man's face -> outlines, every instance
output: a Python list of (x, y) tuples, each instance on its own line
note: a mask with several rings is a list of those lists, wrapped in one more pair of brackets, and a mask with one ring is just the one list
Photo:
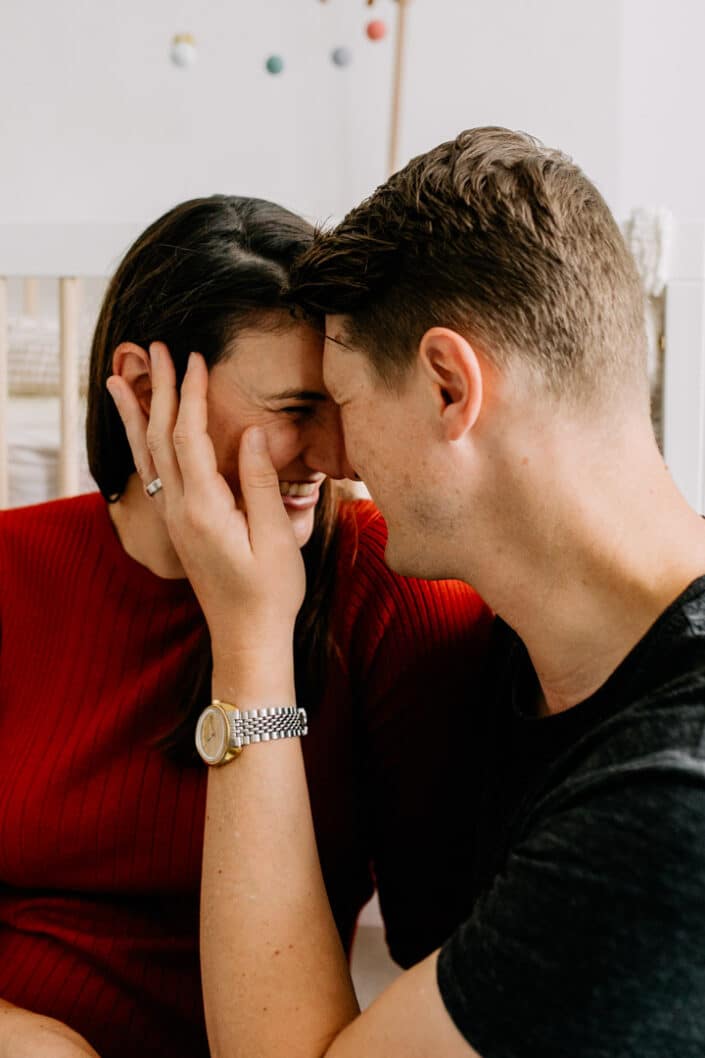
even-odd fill
[(363, 481), (387, 522), (389, 537), (385, 558), (391, 568), (405, 575), (439, 576), (429, 548), (440, 512), (438, 505), (439, 485), (431, 471), (432, 417), (428, 393), (419, 370), (413, 365), (399, 383), (389, 387), (378, 377), (368, 358), (348, 346), (343, 317), (330, 315), (327, 320), (323, 368), (325, 385), (340, 409), (347, 460)]

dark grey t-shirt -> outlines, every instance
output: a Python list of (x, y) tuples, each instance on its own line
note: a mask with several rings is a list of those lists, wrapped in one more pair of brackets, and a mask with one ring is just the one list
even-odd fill
[(536, 678), (522, 643), (499, 621), (496, 657), (501, 665), (495, 703), (488, 702), (488, 724), (483, 736), (487, 766), (483, 802), (477, 819), (474, 905), (472, 915), (445, 944), (438, 962), (438, 984), (448, 1011), (463, 1036), (485, 1058), (705, 1058), (705, 577), (699, 578), (668, 609), (595, 695), (564, 713), (542, 719), (522, 713), (522, 702), (535, 702)]

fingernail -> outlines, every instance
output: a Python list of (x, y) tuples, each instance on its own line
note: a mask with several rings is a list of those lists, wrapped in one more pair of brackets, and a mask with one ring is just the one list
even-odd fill
[(119, 389), (114, 382), (112, 376), (106, 381), (106, 387), (113, 400), (118, 404), (120, 397)]
[(158, 343), (151, 343), (149, 347), (149, 354), (152, 365), (156, 364), (159, 354), (159, 348)]
[(265, 433), (263, 429), (255, 426), (248, 431), (247, 440), (251, 451), (260, 453), (265, 451), (267, 447)]

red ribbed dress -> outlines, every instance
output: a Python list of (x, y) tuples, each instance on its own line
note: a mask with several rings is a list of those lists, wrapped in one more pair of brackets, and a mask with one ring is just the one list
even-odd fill
[[(160, 579), (128, 556), (119, 543), (101, 496), (91, 495), (0, 513), (0, 997), (31, 1011), (53, 1015), (86, 1037), (103, 1058), (205, 1057), (208, 1053), (203, 1020), (197, 947), (199, 886), (206, 779), (206, 767), (176, 765), (153, 742), (170, 725), (204, 621), (188, 582)], [(401, 964), (414, 962), (439, 945), (465, 912), (473, 784), (472, 725), (483, 704), (473, 695), (492, 617), (474, 592), (455, 582), (430, 584), (396, 577), (384, 566), (385, 525), (371, 503), (355, 503), (343, 506), (334, 619), (342, 657), (333, 664), (327, 691), (303, 742), (323, 870), (339, 930), (349, 946), (357, 914), (378, 882), (390, 949)]]

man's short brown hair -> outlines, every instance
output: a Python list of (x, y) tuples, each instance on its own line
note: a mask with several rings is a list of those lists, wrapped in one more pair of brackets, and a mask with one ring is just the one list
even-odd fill
[(421, 336), (432, 326), (447, 326), (467, 336), (500, 368), (520, 357), (542, 387), (557, 396), (585, 398), (627, 382), (646, 392), (642, 293), (636, 269), (613, 216), (596, 188), (566, 154), (546, 148), (530, 136), (498, 127), (473, 128), (408, 163), (330, 232), (320, 232), (292, 274), (292, 298), (307, 311), (349, 316), (347, 335), (351, 343), (367, 354), (382, 378), (391, 383), (415, 357)]

